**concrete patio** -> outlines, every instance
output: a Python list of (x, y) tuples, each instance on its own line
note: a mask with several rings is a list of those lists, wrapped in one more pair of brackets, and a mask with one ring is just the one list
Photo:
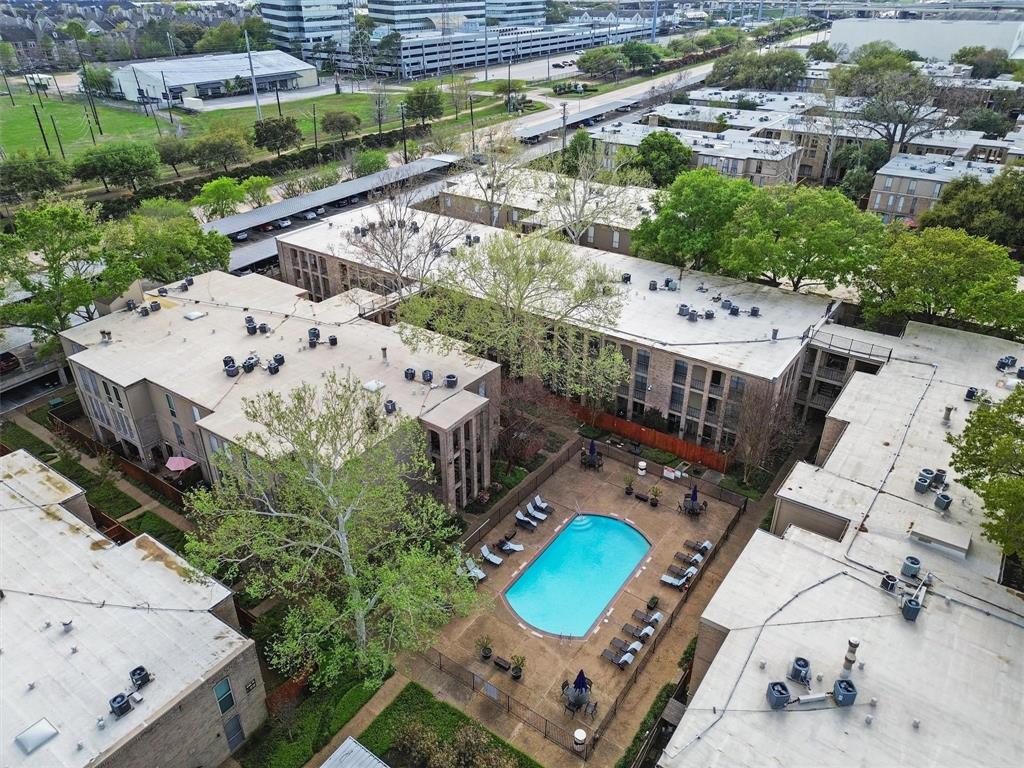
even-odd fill
[[(631, 616), (635, 609), (644, 610), (651, 595), (659, 596), (658, 609), (667, 617), (684, 594), (659, 582), (668, 564), (684, 565), (673, 558), (676, 551), (686, 551), (683, 541), (711, 539), (717, 545), (737, 508), (708, 497), (708, 510), (697, 519), (678, 513), (677, 504), (690, 489), (686, 478), (674, 481), (654, 476), (636, 477), (636, 469), (607, 458), (602, 471), (584, 470), (572, 459), (540, 487), (539, 492), (552, 506), (552, 515), (533, 532), (516, 529), (515, 541), (525, 545), (525, 551), (509, 555), (501, 566), (483, 565), (489, 577), (479, 587), (492, 601), (486, 610), (448, 624), (435, 646), (437, 650), (565, 730), (582, 728), (591, 734), (623, 688), (633, 669), (621, 670), (600, 656), (613, 637), (627, 638), (621, 630), (624, 623), (638, 624)], [(509, 607), (502, 594), (576, 513), (603, 514), (628, 521), (648, 538), (652, 547), (610, 603), (607, 613), (584, 638), (549, 637), (527, 626)], [(546, 765), (574, 765), (578, 760), (534, 730), (503, 712), (494, 704), (420, 658), (407, 660), (406, 674), (434, 690)], [(657, 632), (672, 634), (661, 641), (632, 691), (649, 703), (656, 689), (679, 678), (678, 661), (694, 630), (705, 599), (689, 601), (673, 627), (660, 626)], [(621, 706), (590, 762), (611, 765), (629, 744), (648, 706)], [(593, 682), (591, 700), (598, 704), (596, 717), (572, 716), (564, 710), (561, 683), (573, 680), (581, 668)], [(490, 662), (482, 662), (474, 643), (483, 634), (491, 637), (495, 656), (523, 655), (528, 660), (522, 681), (517, 682)], [(625, 477), (634, 476), (636, 490), (645, 493), (656, 484), (662, 489), (661, 504), (656, 508), (623, 493)], [(483, 541), (490, 545), (515, 528), (513, 516), (506, 517)], [(712, 593), (721, 577), (706, 574), (694, 591)]]

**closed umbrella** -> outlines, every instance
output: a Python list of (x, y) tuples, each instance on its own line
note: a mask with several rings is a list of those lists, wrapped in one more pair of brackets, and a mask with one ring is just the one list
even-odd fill
[(590, 682), (586, 677), (583, 670), (581, 668), (574, 682), (570, 691), (568, 691), (568, 699), (571, 705), (575, 706), (577, 709), (582, 707), (589, 701), (590, 689), (591, 687)]
[(589, 455), (592, 457), (596, 455), (597, 451), (595, 440), (591, 439), (589, 445)]

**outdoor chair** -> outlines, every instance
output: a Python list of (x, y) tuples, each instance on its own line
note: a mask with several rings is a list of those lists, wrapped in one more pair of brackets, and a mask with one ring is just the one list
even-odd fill
[(487, 562), (491, 563), (492, 565), (499, 566), (503, 563), (503, 558), (491, 552), (487, 545), (485, 544), (481, 546), (481, 554)]
[(548, 502), (544, 501), (539, 494), (534, 497), (534, 504), (537, 509), (542, 512), (546, 513), (550, 513), (550, 506)]
[(644, 643), (654, 634), (654, 628), (650, 626), (646, 626), (642, 629), (631, 624), (627, 623), (622, 626), (622, 631), (626, 634)]
[(548, 519), (548, 515), (535, 509), (532, 502), (528, 502), (527, 507), (527, 511), (530, 516), (535, 519), (542, 522)]
[(649, 614), (638, 609), (633, 611), (632, 617), (636, 620), (648, 625), (657, 625), (665, 618), (661, 612), (656, 612)]
[(500, 540), (495, 546), (499, 547), (503, 552), (510, 553), (520, 552), (524, 550), (524, 545), (505, 540)]
[(517, 509), (515, 516), (516, 520), (516, 524), (525, 529), (533, 532), (537, 527), (537, 523), (523, 515), (521, 511)]
[(610, 640), (611, 647), (621, 653), (625, 653), (627, 652), (637, 654), (642, 648), (642, 644), (639, 640), (635, 640), (631, 643), (626, 642), (620, 638), (615, 637)]
[(685, 579), (679, 579), (667, 574), (663, 574), (660, 579), (661, 583), (671, 586), (679, 590), (683, 590), (686, 586), (687, 582)]
[(631, 653), (627, 653), (620, 656), (609, 649), (603, 649), (601, 656), (622, 669), (631, 664), (635, 657)]
[(486, 579), (487, 575), (483, 570), (476, 565), (472, 558), (467, 558), (465, 564), (468, 574), (478, 582)]
[(593, 720), (596, 716), (597, 710), (597, 702), (591, 701), (586, 704), (584, 711), (585, 714)]

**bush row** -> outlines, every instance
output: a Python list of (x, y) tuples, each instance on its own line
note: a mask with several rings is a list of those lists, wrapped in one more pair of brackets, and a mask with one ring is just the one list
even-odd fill
[(630, 768), (637, 756), (650, 730), (654, 727), (675, 689), (675, 685), (670, 683), (662, 687), (656, 696), (650, 708), (641, 723), (635, 736), (623, 755), (615, 764), (615, 768)]

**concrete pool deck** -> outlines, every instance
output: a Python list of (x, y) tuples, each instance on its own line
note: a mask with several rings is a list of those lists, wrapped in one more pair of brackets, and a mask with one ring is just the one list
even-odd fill
[[(525, 551), (507, 556), (501, 566), (482, 565), (489, 577), (479, 586), (492, 602), (485, 610), (447, 625), (434, 648), (569, 732), (580, 727), (592, 733), (630, 676), (600, 656), (613, 637), (627, 639), (621, 630), (624, 623), (638, 623), (631, 617), (634, 609), (645, 610), (648, 597), (659, 595), (659, 610), (667, 616), (682, 598), (682, 593), (659, 583), (669, 564), (683, 565), (674, 559), (674, 552), (686, 550), (682, 541), (711, 539), (718, 547), (723, 533), (736, 508), (708, 497), (708, 511), (696, 519), (677, 513), (676, 506), (690, 488), (686, 479), (671, 481), (650, 475), (635, 478), (635, 488), (643, 493), (657, 483), (664, 492), (656, 509), (623, 493), (624, 478), (636, 470), (608, 458), (602, 471), (585, 470), (571, 460), (540, 487), (539, 492), (553, 507), (551, 516), (532, 533), (517, 528), (515, 541), (525, 545)], [(577, 512), (608, 515), (630, 522), (651, 541), (651, 548), (608, 606), (609, 612), (584, 639), (548, 637), (531, 629), (511, 610), (502, 596), (509, 585)], [(627, 747), (658, 688), (679, 678), (678, 658), (696, 632), (697, 618), (729, 566), (714, 562), (699, 582), (673, 627), (660, 626), (658, 633), (667, 632), (593, 754), (590, 764), (611, 766)], [(406, 659), (403, 672), (434, 691), (546, 766), (575, 765), (580, 761), (520, 721), (503, 712), (496, 705), (430, 665), (424, 658)], [(564, 712), (561, 681), (572, 681), (581, 668), (594, 681), (591, 699), (599, 704), (595, 720), (579, 715), (574, 719)], [(494, 654), (508, 659), (521, 654), (528, 659), (523, 679), (518, 683), (490, 662), (482, 662), (474, 645), (478, 636), (491, 636)], [(484, 540), (489, 545), (514, 528), (511, 515), (499, 524)]]

